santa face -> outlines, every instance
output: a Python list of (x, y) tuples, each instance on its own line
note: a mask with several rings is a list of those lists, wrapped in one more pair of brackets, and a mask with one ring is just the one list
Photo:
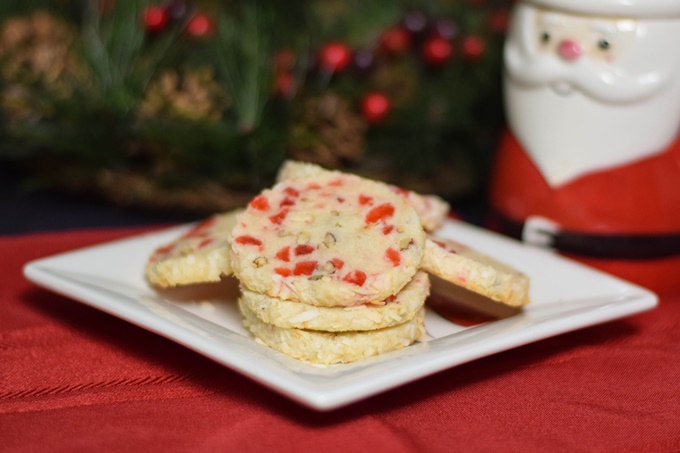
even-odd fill
[(585, 174), (631, 162), (662, 151), (675, 138), (680, 122), (680, 53), (674, 43), (680, 42), (680, 19), (645, 20), (641, 19), (582, 16), (520, 4), (516, 7), (505, 49), (505, 83), (506, 107), (511, 128), (550, 185), (559, 186)]

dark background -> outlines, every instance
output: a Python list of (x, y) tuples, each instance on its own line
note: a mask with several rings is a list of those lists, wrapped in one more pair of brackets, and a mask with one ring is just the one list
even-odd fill
[(165, 212), (158, 212), (114, 206), (102, 200), (78, 195), (78, 196), (50, 190), (28, 190), (21, 173), (10, 163), (0, 161), (0, 234), (15, 234), (42, 231), (51, 231), (82, 228), (88, 228), (181, 223), (199, 219), (197, 214)]
[[(107, 227), (177, 224), (198, 220), (206, 216), (198, 213), (158, 211), (127, 207), (115, 206), (108, 202), (98, 198), (60, 192), (53, 189), (29, 189), (21, 172), (9, 162), (0, 160), (0, 235), (6, 235), (45, 231)], [(486, 210), (485, 196), (482, 192), (451, 203), (453, 210), (467, 221), (478, 224), (483, 222)]]

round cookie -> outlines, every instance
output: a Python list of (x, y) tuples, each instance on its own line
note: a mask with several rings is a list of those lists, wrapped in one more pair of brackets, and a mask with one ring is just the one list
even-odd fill
[(241, 302), (263, 322), (285, 328), (292, 328), (335, 332), (348, 331), (361, 331), (374, 330), (401, 324), (412, 319), (423, 305), (425, 300), (429, 294), (430, 285), (428, 274), (424, 272), (418, 272), (411, 281), (400, 292), (386, 300), (383, 305), (361, 305), (353, 307), (320, 307), (298, 302), (286, 301), (242, 288)]
[(163, 288), (176, 286), (219, 281), (224, 276), (231, 275), (232, 271), (229, 255), (230, 251), (228, 241), (231, 231), (236, 224), (236, 218), (244, 209), (239, 209), (221, 214), (214, 215), (195, 226), (174, 241), (156, 249), (149, 258), (145, 269), (146, 277), (152, 285)]
[(403, 348), (413, 343), (424, 335), (424, 309), (420, 309), (414, 318), (402, 324), (377, 330), (358, 332), (327, 332), (298, 329), (286, 329), (262, 322), (247, 306), (240, 302), (239, 307), (244, 317), (244, 324), (248, 329), (261, 343), (294, 358), (308, 362), (318, 364), (348, 363)]
[[(439, 228), (443, 223), (450, 210), (449, 204), (439, 197), (434, 195), (423, 195), (380, 182), (376, 182), (386, 186), (391, 190), (404, 196), (420, 217), (425, 230), (430, 232)], [(284, 162), (279, 171), (277, 178), (279, 182), (292, 179), (303, 179), (316, 176), (325, 173), (341, 173), (327, 170), (317, 165), (299, 161), (288, 160)]]
[(420, 216), (422, 224), (425, 230), (429, 232), (433, 232), (442, 226), (450, 210), (449, 204), (439, 197), (434, 195), (423, 195), (391, 185), (387, 185), (390, 189), (396, 192), (403, 192), (408, 201)]
[(233, 273), (247, 289), (274, 297), (321, 306), (350, 306), (371, 303), (379, 304), (390, 296), (397, 293), (409, 282), (421, 265), (425, 236), (418, 216), (405, 199), (377, 183), (348, 174), (330, 173), (312, 178), (282, 182), (263, 192), (251, 201), (232, 232), (231, 248)]
[(425, 253), (422, 263), (422, 269), (446, 281), (507, 305), (515, 307), (523, 306), (529, 303), (529, 278), (524, 274), (508, 265), (474, 250), (467, 246), (452, 240), (428, 236), (425, 247)]

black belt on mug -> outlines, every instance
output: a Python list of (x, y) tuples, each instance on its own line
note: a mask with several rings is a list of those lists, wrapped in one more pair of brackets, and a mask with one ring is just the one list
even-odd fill
[(500, 213), (493, 212), (493, 219), (498, 225), (503, 233), (527, 243), (554, 249), (564, 253), (600, 258), (627, 259), (645, 259), (662, 258), (680, 254), (680, 233), (636, 234), (615, 234), (591, 233), (562, 229), (557, 223), (541, 217), (530, 217), (523, 223), (515, 221)]

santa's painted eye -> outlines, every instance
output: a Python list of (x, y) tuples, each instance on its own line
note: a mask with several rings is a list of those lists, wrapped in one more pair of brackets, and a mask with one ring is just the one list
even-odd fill
[(611, 43), (606, 39), (601, 39), (598, 43), (598, 47), (602, 50), (606, 50), (610, 49), (611, 45)]
[(550, 35), (548, 32), (545, 31), (541, 33), (540, 38), (541, 42), (545, 44), (547, 44), (550, 40), (551, 36)]

